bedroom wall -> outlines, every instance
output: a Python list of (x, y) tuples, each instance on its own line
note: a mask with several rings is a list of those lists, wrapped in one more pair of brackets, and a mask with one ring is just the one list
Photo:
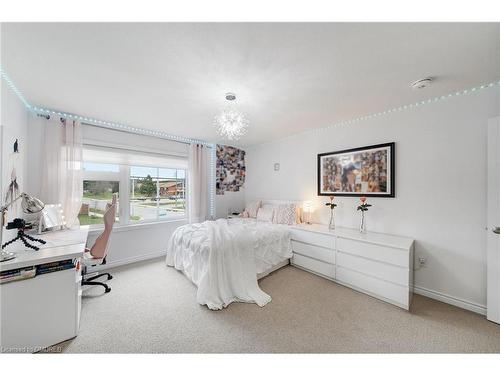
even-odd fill
[[(27, 144), (27, 112), (24, 105), (8, 86), (4, 80), (0, 78), (1, 86), (0, 97), (1, 107), (0, 111), (1, 115), (0, 132), (2, 132), (1, 149), (2, 158), (0, 175), (1, 187), (0, 201), (3, 205), (6, 192), (11, 181), (11, 176), (12, 168), (15, 167), (17, 175), (17, 180), (20, 192), (23, 192), (26, 186), (27, 168), (28, 161), (27, 154), (28, 149)], [(21, 215), (21, 209), (18, 201), (8, 212), (6, 219), (9, 221)], [(14, 237), (17, 233), (11, 230), (6, 230), (2, 228), (3, 232), (2, 242), (5, 242)], [(13, 154), (13, 144), (17, 138), (19, 142), (19, 153)]]
[[(416, 291), (460, 306), (483, 312), (486, 301), (486, 263), (485, 242), (486, 194), (486, 128), (488, 119), (500, 115), (500, 89), (494, 88), (471, 95), (458, 97), (337, 128), (303, 133), (270, 143), (247, 149), (246, 201), (258, 199), (312, 200), (316, 207), (312, 221), (327, 223), (329, 211), (324, 205), (328, 198), (317, 196), (317, 154), (332, 151), (392, 141), (396, 141), (396, 198), (368, 198), (373, 205), (368, 214), (368, 230), (412, 237), (416, 239), (416, 258), (426, 257), (426, 264), (415, 272)], [(336, 222), (338, 226), (357, 227), (360, 218), (355, 210), (358, 198), (337, 197)], [(280, 171), (275, 172), (272, 165), (278, 161), (281, 165)]]
[(216, 218), (226, 218), (227, 216), (228, 210), (242, 212), (245, 206), (245, 188), (243, 187), (237, 192), (225, 192), (224, 195), (216, 195), (215, 198), (216, 213)]

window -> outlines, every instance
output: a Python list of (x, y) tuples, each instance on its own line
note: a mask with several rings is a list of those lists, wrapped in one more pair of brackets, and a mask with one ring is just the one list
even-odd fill
[[(119, 172), (120, 168), (119, 165), (98, 163), (84, 162), (83, 196), (82, 201), (82, 205), (78, 217), (81, 225), (96, 225), (103, 224), (103, 215), (106, 209), (106, 205), (111, 202), (112, 196), (115, 192), (119, 196), (119, 190), (120, 186), (119, 179), (120, 175)], [(119, 213), (119, 203), (116, 216), (116, 221), (120, 222)]]
[(159, 220), (172, 217), (181, 217), (186, 215), (186, 201), (185, 196), (186, 192), (185, 169), (143, 167), (139, 166), (130, 166), (130, 222), (135, 222), (155, 220)]
[[(173, 219), (184, 218), (187, 214), (186, 186), (187, 162), (185, 158), (162, 157), (157, 155), (151, 156), (145, 153), (133, 154), (129, 151), (108, 151), (104, 147), (84, 149), (83, 194), (82, 205), (79, 216), (81, 225), (102, 225), (107, 203), (111, 202), (113, 193), (118, 195), (118, 207), (115, 221), (121, 225), (142, 223)], [(139, 163), (144, 165), (130, 165), (129, 160), (134, 160), (134, 164)]]

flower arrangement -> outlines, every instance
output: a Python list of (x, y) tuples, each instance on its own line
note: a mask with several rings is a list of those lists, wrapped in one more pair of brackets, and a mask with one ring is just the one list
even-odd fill
[(366, 203), (366, 197), (362, 196), (360, 199), (361, 203), (357, 208), (358, 211), (368, 211), (368, 208), (372, 206), (371, 204)]
[(325, 205), (330, 207), (331, 211), (332, 210), (336, 207), (337, 207), (337, 204), (333, 203), (334, 197), (335, 199), (334, 195), (332, 195), (328, 198), (330, 198), (330, 202), (325, 204)]
[(365, 212), (373, 205), (366, 203), (366, 198), (367, 197), (363, 196), (360, 198), (361, 204), (357, 207), (357, 211), (361, 211), (361, 220), (359, 230), (362, 234), (366, 232), (366, 229)]
[(330, 207), (330, 215), (329, 228), (330, 230), (334, 230), (335, 229), (334, 212), (335, 207), (337, 207), (337, 204), (333, 202), (335, 197), (334, 198), (334, 195), (329, 196), (330, 200), (331, 201), (325, 204), (328, 207)]

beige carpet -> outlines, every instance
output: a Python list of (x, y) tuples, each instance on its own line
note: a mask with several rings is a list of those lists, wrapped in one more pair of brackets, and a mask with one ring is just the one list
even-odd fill
[(500, 326), (487, 321), (483, 316), (416, 295), (410, 313), (401, 309), (290, 266), (281, 269), (260, 281), (261, 288), (272, 296), (273, 301), (263, 308), (250, 304), (235, 303), (221, 311), (211, 311), (195, 302), (196, 288), (180, 272), (165, 266), (163, 258), (114, 269), (114, 278), (109, 283), (113, 290), (108, 294), (101, 295), (101, 288), (93, 288), (84, 292), (80, 332), (79, 336), (62, 344), (63, 352), (74, 353), (133, 353), (137, 352), (156, 353), (218, 353), (241, 352), (287, 353), (304, 352), (310, 353), (411, 352), (500, 352)]

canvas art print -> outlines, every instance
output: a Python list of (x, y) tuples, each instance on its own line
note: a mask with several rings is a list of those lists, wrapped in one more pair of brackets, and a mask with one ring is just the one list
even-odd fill
[(395, 176), (394, 169), (395, 165), (394, 158), (394, 143), (382, 144), (340, 151), (321, 154), (318, 155), (318, 195), (361, 196), (395, 197)]

